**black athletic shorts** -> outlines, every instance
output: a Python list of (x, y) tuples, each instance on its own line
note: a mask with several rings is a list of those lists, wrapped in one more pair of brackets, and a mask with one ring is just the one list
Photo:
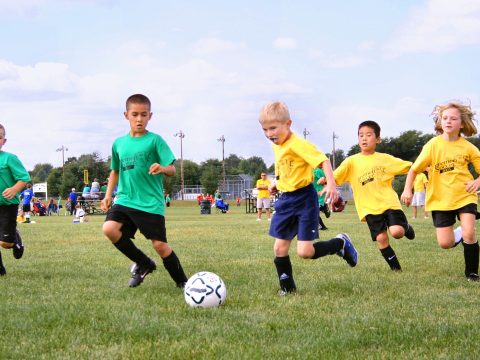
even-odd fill
[(366, 220), (370, 231), (372, 240), (376, 242), (376, 237), (381, 233), (387, 230), (390, 226), (397, 225), (407, 228), (408, 222), (404, 213), (402, 210), (395, 210), (389, 209), (382, 214), (374, 215), (370, 214), (366, 216)]
[(137, 229), (149, 240), (159, 240), (166, 243), (167, 242), (165, 222), (164, 216), (158, 214), (154, 214), (116, 204), (107, 212), (106, 221), (114, 221), (122, 223), (123, 225), (121, 230), (124, 235), (133, 239)]
[(458, 218), (460, 213), (470, 213), (476, 215), (477, 213), (477, 204), (473, 203), (464, 206), (458, 209), (454, 210), (442, 211), (436, 210), (432, 211), (432, 215), (433, 223), (436, 228), (444, 227), (448, 227), (454, 225), (456, 221), (456, 218)]
[(16, 220), (18, 209), (18, 205), (14, 204), (10, 205), (4, 205), (0, 206), (0, 241), (10, 243), (14, 243), (16, 235)]
[(31, 212), (31, 205), (30, 203), (28, 204), (24, 204), (22, 205), (22, 209), (24, 213), (29, 212)]

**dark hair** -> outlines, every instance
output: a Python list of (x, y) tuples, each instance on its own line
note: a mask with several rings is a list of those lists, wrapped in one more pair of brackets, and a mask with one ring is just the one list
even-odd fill
[(369, 127), (373, 129), (377, 138), (381, 137), (380, 136), (381, 129), (379, 125), (374, 121), (370, 120), (366, 120), (359, 124), (358, 129), (359, 132), (362, 127)]
[(148, 105), (149, 109), (151, 108), (151, 103), (148, 97), (142, 94), (133, 94), (135, 95), (131, 95), (126, 101), (126, 108), (128, 112), (129, 103), (130, 104), (134, 103), (137, 104), (144, 104)]

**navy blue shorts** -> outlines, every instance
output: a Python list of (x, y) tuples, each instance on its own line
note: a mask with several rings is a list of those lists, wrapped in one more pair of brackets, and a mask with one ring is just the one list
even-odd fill
[(298, 240), (310, 241), (318, 238), (318, 231), (319, 221), (318, 217), (319, 211), (318, 196), (312, 184), (296, 191), (283, 193), (274, 204), (275, 212), (274, 216), (272, 217), (269, 235), (277, 239), (293, 240), (296, 235)]
[(457, 217), (458, 219), (460, 213), (466, 213), (477, 214), (477, 204), (471, 203), (458, 209), (449, 211), (432, 211), (432, 215), (433, 223), (436, 228), (447, 227), (454, 225)]
[(124, 206), (116, 204), (107, 211), (106, 221), (115, 221), (123, 224), (121, 230), (123, 235), (133, 239), (137, 229), (148, 239), (153, 240), (159, 240), (166, 243), (167, 242), (165, 222), (164, 216), (150, 213)]

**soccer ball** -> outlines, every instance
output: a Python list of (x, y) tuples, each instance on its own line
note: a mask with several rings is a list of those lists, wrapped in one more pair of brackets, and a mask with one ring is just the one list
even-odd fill
[(217, 307), (223, 304), (226, 300), (227, 290), (224, 282), (219, 276), (211, 272), (198, 272), (189, 278), (184, 289), (184, 296), (187, 304), (192, 307), (199, 307), (204, 308)]

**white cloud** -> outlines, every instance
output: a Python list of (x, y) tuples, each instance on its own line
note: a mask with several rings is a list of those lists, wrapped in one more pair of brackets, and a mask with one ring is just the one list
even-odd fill
[(273, 42), (273, 47), (280, 50), (292, 50), (297, 48), (297, 44), (295, 39), (291, 37), (278, 37), (280, 38), (276, 38)]
[(218, 38), (210, 37), (212, 38), (204, 38), (199, 40), (194, 44), (192, 48), (194, 52), (199, 55), (205, 55), (210, 54), (223, 53), (246, 48), (246, 43), (237, 43), (230, 41)]
[(314, 49), (309, 49), (309, 57), (314, 60), (318, 62), (322, 66), (328, 68), (352, 68), (360, 66), (371, 62), (371, 60), (365, 56), (353, 55), (349, 55), (341, 56), (334, 54), (327, 54), (322, 51)]
[(480, 2), (469, 0), (458, 0), (454, 1), (446, 0), (429, 0), (426, 7), (416, 8), (412, 13), (410, 18), (396, 33), (390, 41), (385, 45), (384, 52), (387, 57), (392, 58), (400, 56), (404, 54), (421, 52), (438, 53), (445, 53), (464, 46), (480, 44)]

